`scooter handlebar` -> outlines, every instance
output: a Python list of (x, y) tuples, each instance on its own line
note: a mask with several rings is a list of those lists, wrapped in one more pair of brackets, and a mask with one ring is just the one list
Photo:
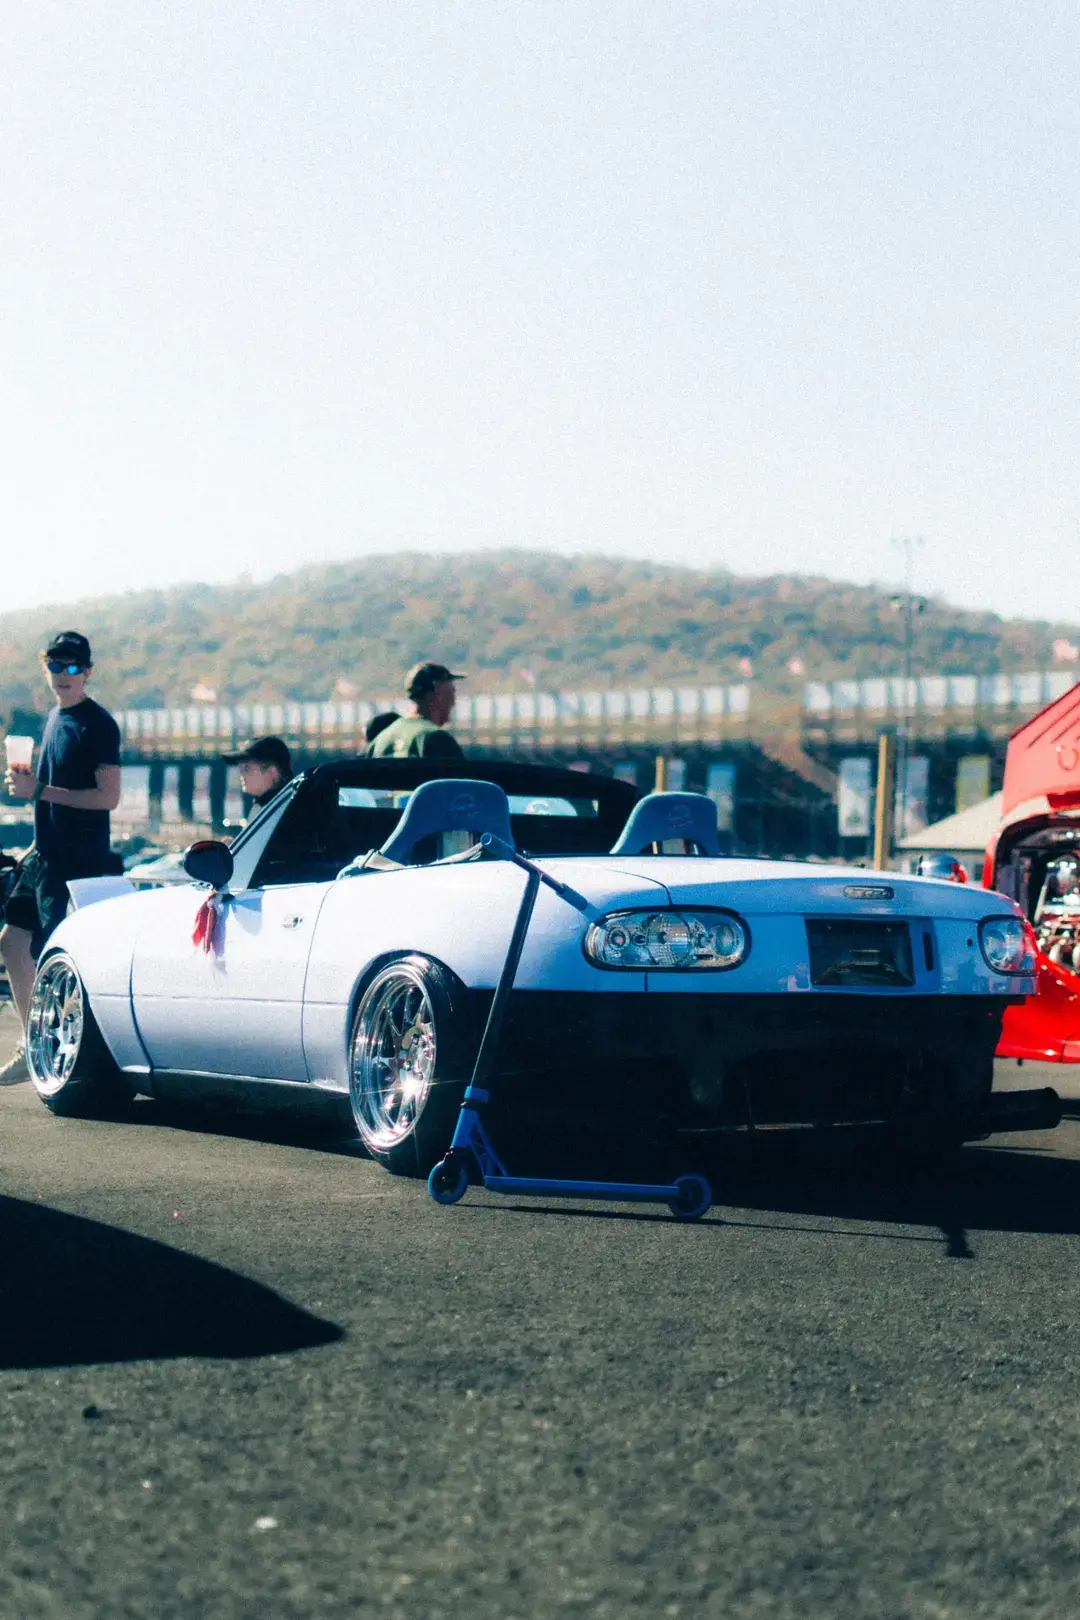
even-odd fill
[(564, 901), (580, 912), (587, 913), (593, 909), (590, 902), (573, 888), (555, 879), (501, 838), (491, 833), (484, 833), (480, 840), (482, 847), (498, 857), (512, 862), (536, 877)]

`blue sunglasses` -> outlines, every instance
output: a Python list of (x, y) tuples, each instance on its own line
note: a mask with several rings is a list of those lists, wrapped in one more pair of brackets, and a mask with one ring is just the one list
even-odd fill
[(56, 675), (63, 674), (74, 676), (84, 671), (88, 666), (73, 662), (65, 663), (49, 658), (46, 662), (46, 668), (50, 674)]

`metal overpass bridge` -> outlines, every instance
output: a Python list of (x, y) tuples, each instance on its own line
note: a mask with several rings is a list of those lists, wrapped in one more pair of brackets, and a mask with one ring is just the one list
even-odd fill
[[(601, 769), (636, 781), (643, 790), (653, 784), (658, 755), (667, 761), (667, 784), (709, 792), (717, 804), (720, 826), (735, 847), (779, 853), (857, 853), (867, 810), (860, 801), (877, 738), (885, 729), (905, 734), (907, 758), (905, 802), (908, 823), (935, 819), (999, 787), (1008, 735), (1024, 720), (1075, 683), (1073, 672), (1060, 671), (1014, 674), (927, 676), (806, 684), (800, 701), (784, 701), (750, 684), (471, 695), (459, 698), (452, 729), (470, 755), (498, 754)], [(400, 705), (400, 699), (377, 696), (366, 702), (295, 702), (227, 707), (205, 705), (119, 712), (125, 770), (124, 816), (131, 820), (220, 826), (242, 812), (221, 757), (255, 734), (284, 735), (299, 767), (361, 749), (366, 725), (375, 712)], [(837, 819), (837, 792), (847, 813), (847, 836), (841, 839)]]
[[(452, 727), (467, 753), (504, 755), (595, 768), (634, 780), (643, 791), (653, 785), (658, 755), (666, 761), (667, 784), (708, 792), (716, 803), (721, 832), (733, 848), (777, 854), (862, 854), (868, 845), (873, 756), (881, 731), (903, 732), (907, 759), (898, 829), (909, 831), (984, 797), (1000, 785), (1008, 736), (1018, 725), (1075, 683), (1071, 670), (1015, 674), (929, 676), (816, 683), (788, 703), (750, 684), (470, 695), (459, 700)], [(244, 814), (238, 789), (220, 757), (256, 734), (284, 735), (301, 767), (363, 748), (364, 728), (374, 713), (397, 705), (401, 700), (377, 695), (367, 702), (296, 702), (229, 707), (201, 704), (169, 709), (133, 709), (116, 714), (123, 738), (124, 793), (118, 824), (159, 828), (166, 836), (185, 837), (193, 826), (219, 828)]]
[(881, 732), (891, 731), (901, 739), (906, 763), (897, 786), (896, 836), (913, 833), (955, 811), (979, 802), (1001, 787), (1008, 738), (1020, 725), (1075, 684), (1076, 672), (1060, 670), (1017, 674), (926, 676), (911, 679), (885, 678), (808, 684), (804, 691), (800, 730), (803, 749), (838, 773), (838, 848), (849, 856), (868, 835), (873, 754)]

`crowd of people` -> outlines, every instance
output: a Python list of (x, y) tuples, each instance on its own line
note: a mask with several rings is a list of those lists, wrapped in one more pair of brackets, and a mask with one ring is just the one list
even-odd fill
[[(21, 1028), (25, 1030), (37, 961), (50, 935), (68, 911), (68, 881), (119, 872), (121, 864), (110, 848), (110, 814), (120, 804), (120, 731), (111, 714), (90, 696), (87, 687), (94, 667), (90, 642), (80, 631), (65, 630), (50, 638), (41, 654), (42, 671), (56, 701), (45, 722), (36, 768), (31, 760), (15, 760), (9, 748), (5, 787), (10, 797), (33, 806), (34, 842), (15, 870), (4, 901), (0, 946)], [(447, 729), (456, 701), (456, 682), (465, 678), (436, 661), (424, 661), (409, 671), (404, 684), (411, 712), (388, 711), (374, 717), (366, 727), (365, 754), (375, 758), (458, 759), (463, 751)], [(239, 769), (242, 790), (253, 808), (269, 803), (294, 773), (287, 741), (278, 736), (262, 736), (224, 758)], [(13, 1083), (28, 1077), (23, 1039), (0, 1067), (0, 1083)]]

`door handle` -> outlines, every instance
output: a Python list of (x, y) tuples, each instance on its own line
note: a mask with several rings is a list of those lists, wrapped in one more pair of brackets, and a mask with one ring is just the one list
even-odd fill
[(281, 926), (287, 929), (291, 929), (296, 927), (302, 923), (304, 919), (301, 915), (291, 915), (282, 919)]

